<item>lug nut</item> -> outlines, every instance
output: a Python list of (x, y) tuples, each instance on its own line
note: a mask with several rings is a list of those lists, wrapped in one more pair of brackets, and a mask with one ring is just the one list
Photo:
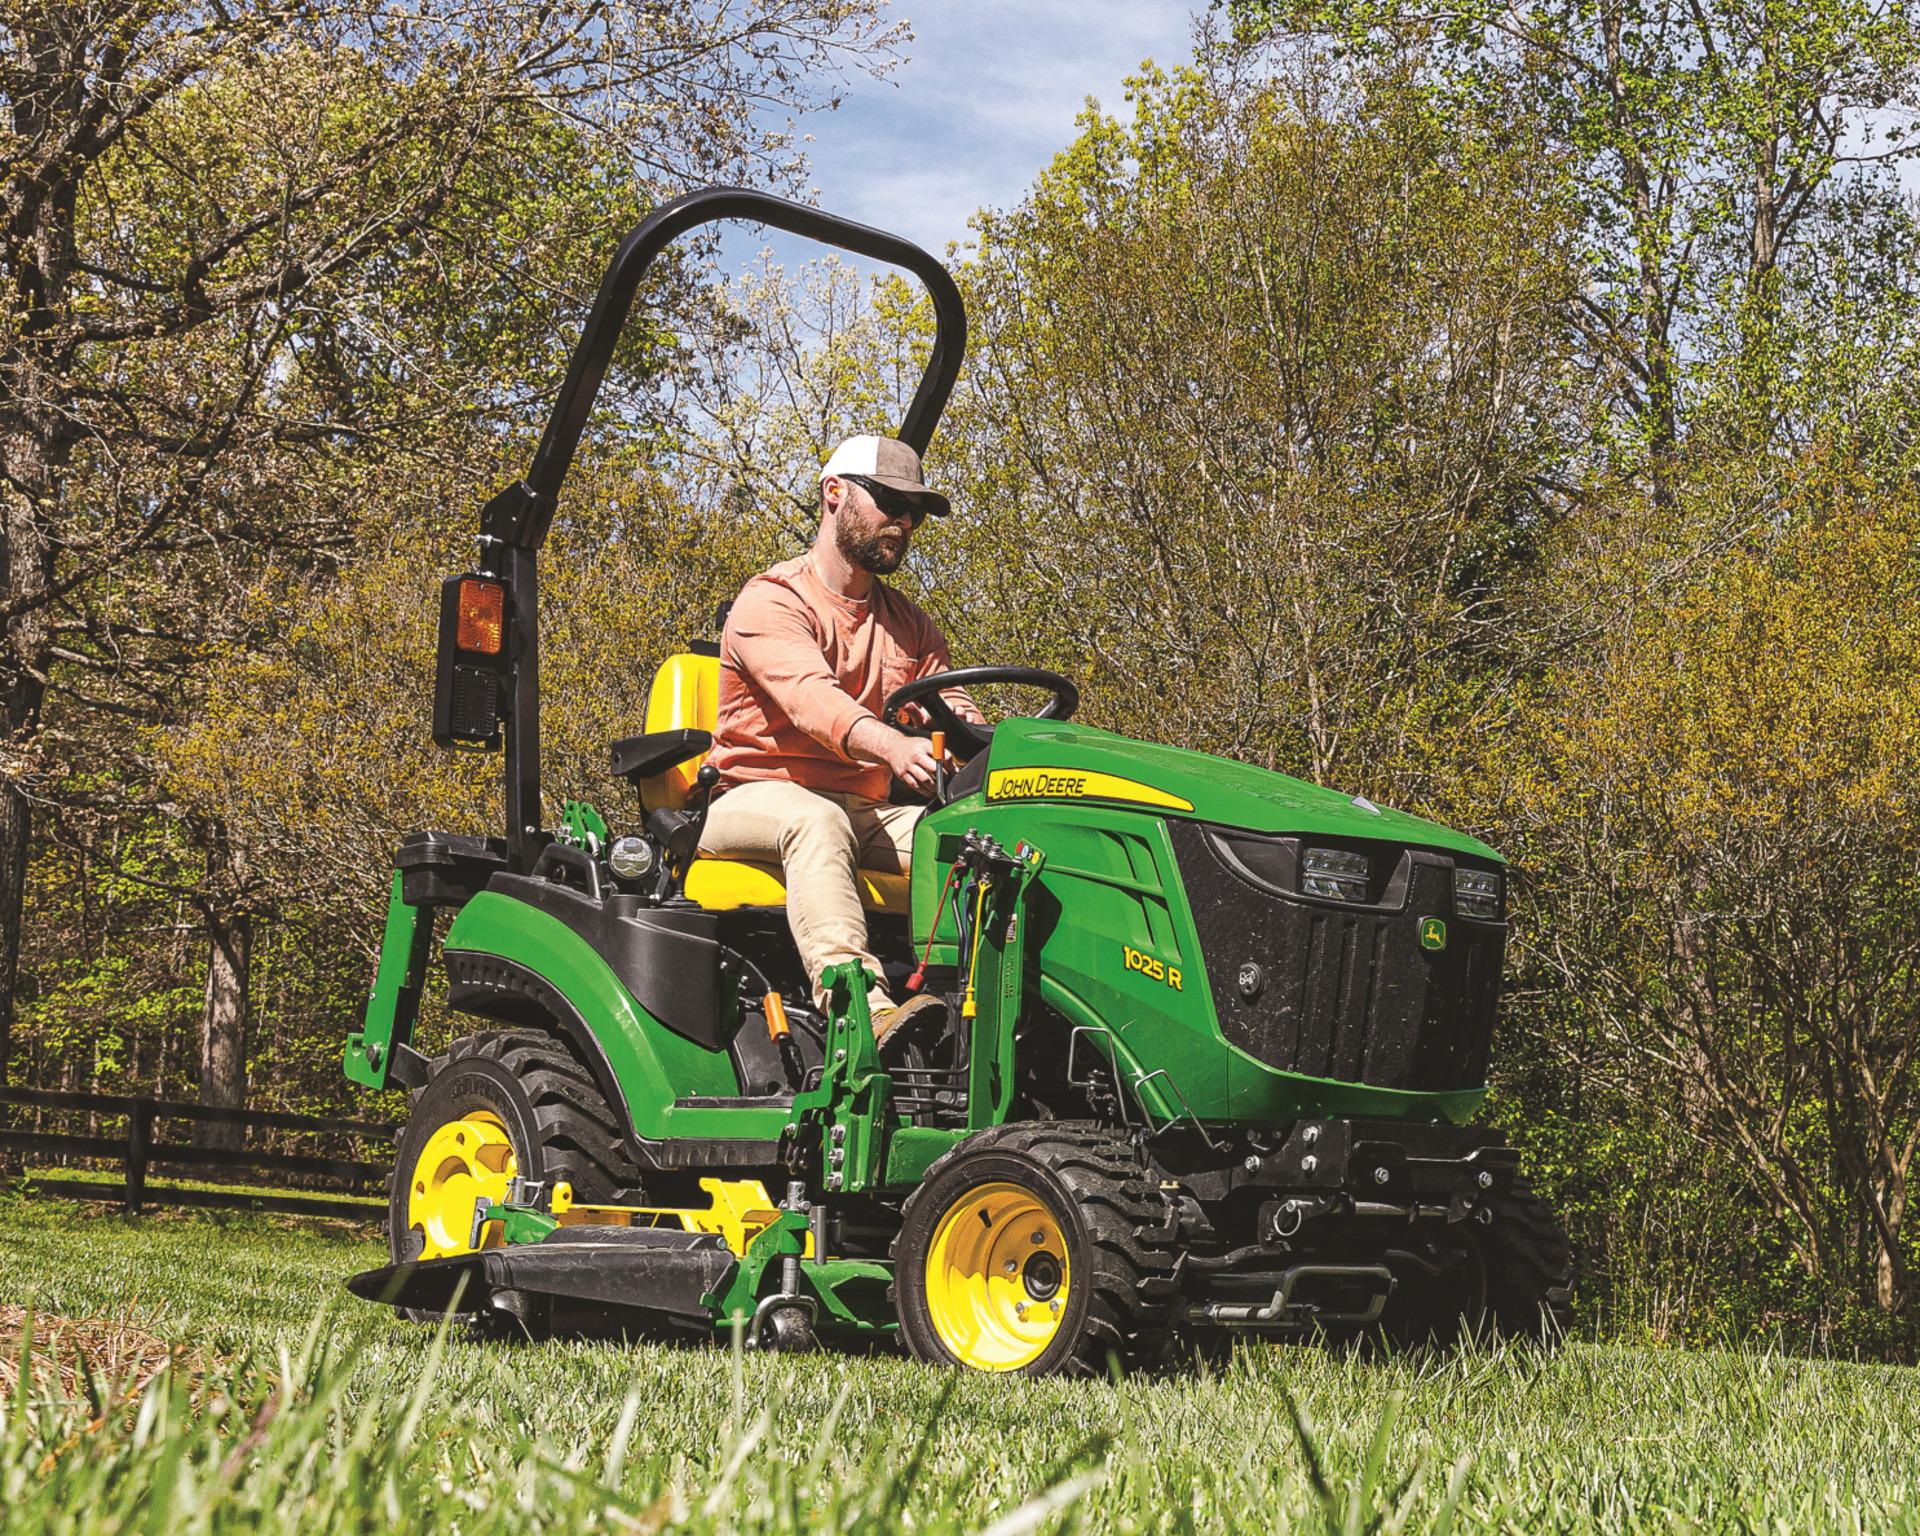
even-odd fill
[(1320, 1137), (1320, 1127), (1316, 1125), (1310, 1125), (1302, 1132), (1302, 1139), (1306, 1144), (1311, 1145), (1317, 1142)]
[(1044, 1244), (1045, 1240), (1045, 1235), (1043, 1231), (1037, 1230), (1031, 1234), (1031, 1241), (1033, 1245), (1040, 1246)]
[(1261, 1164), (1260, 1158), (1256, 1155), (1250, 1155), (1244, 1159), (1243, 1166), (1248, 1173), (1256, 1173), (1260, 1170)]
[(1310, 1154), (1302, 1159), (1301, 1170), (1303, 1174), (1311, 1175), (1316, 1169), (1318, 1165), (1316, 1156)]
[(1477, 1174), (1477, 1184), (1482, 1189), (1490, 1189), (1494, 1182), (1492, 1174), (1488, 1171), (1483, 1170)]
[(1476, 1218), (1481, 1225), (1490, 1225), (1494, 1216), (1491, 1209), (1483, 1206), (1476, 1211)]
[(1387, 1167), (1381, 1166), (1373, 1169), (1373, 1180), (1376, 1185), (1384, 1185), (1389, 1182), (1390, 1175)]

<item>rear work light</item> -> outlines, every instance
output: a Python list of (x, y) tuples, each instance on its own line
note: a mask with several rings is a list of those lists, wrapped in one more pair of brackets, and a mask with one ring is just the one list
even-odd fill
[(504, 647), (505, 589), (499, 582), (473, 577), (463, 577), (458, 584), (456, 644), (461, 651), (489, 656), (498, 656)]
[(1502, 881), (1500, 874), (1455, 866), (1454, 875), (1454, 890), (1455, 908), (1460, 915), (1483, 920), (1497, 921), (1500, 916)]
[(1343, 901), (1365, 903), (1368, 898), (1370, 863), (1365, 854), (1349, 850), (1321, 848), (1307, 848), (1300, 854), (1301, 890), (1307, 894)]

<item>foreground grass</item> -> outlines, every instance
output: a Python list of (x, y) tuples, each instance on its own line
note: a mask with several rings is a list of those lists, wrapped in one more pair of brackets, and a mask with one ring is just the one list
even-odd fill
[(959, 1378), (893, 1358), (740, 1358), (728, 1350), (571, 1343), (513, 1347), (435, 1335), (343, 1298), (340, 1278), (381, 1258), (364, 1237), (254, 1217), (150, 1217), (135, 1223), (69, 1206), (0, 1202), (0, 1300), (62, 1317), (122, 1317), (185, 1351), (127, 1407), (29, 1370), (29, 1389), (0, 1398), (0, 1532), (587, 1531), (1014, 1530), (1068, 1528), (1091, 1532), (1261, 1530), (1920, 1531), (1920, 1382), (1911, 1371), (1738, 1353), (1692, 1354), (1573, 1344), (1551, 1359), (1520, 1351), (1372, 1363), (1307, 1348), (1243, 1348), (1225, 1371), (1111, 1385)]

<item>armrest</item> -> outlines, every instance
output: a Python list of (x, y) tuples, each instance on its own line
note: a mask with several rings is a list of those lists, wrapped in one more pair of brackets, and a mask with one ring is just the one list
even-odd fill
[(641, 780), (651, 778), (710, 750), (712, 743), (711, 732), (694, 729), (675, 729), (621, 739), (613, 743), (611, 749), (612, 774), (638, 786)]

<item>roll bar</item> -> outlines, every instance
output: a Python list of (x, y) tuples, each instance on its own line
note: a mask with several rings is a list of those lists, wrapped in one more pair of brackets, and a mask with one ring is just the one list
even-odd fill
[[(966, 321), (960, 294), (950, 274), (933, 256), (904, 238), (757, 190), (710, 186), (661, 205), (623, 240), (601, 285), (527, 475), (495, 495), (481, 511), (481, 569), (508, 588), (504, 722), (506, 826), (515, 870), (527, 872), (549, 839), (540, 826), (540, 767), (537, 554), (550, 528), (557, 502), (640, 283), (651, 265), (673, 240), (702, 224), (729, 219), (753, 221), (899, 267), (919, 278), (934, 304), (935, 338), (927, 365), (896, 436), (924, 454), (957, 378), (966, 345)], [(451, 687), (452, 659), (443, 655), (436, 697)]]
[(932, 300), (937, 330), (928, 363), (896, 435), (923, 455), (954, 386), (966, 346), (966, 319), (960, 295), (951, 276), (935, 257), (902, 237), (763, 192), (745, 188), (711, 187), (684, 195), (658, 208), (622, 242), (602, 283), (527, 476), (495, 497), (483, 511), (483, 540), (537, 550), (549, 528), (560, 487), (565, 480), (641, 280), (662, 251), (679, 236), (706, 223), (732, 219), (757, 222), (900, 267), (919, 278)]

